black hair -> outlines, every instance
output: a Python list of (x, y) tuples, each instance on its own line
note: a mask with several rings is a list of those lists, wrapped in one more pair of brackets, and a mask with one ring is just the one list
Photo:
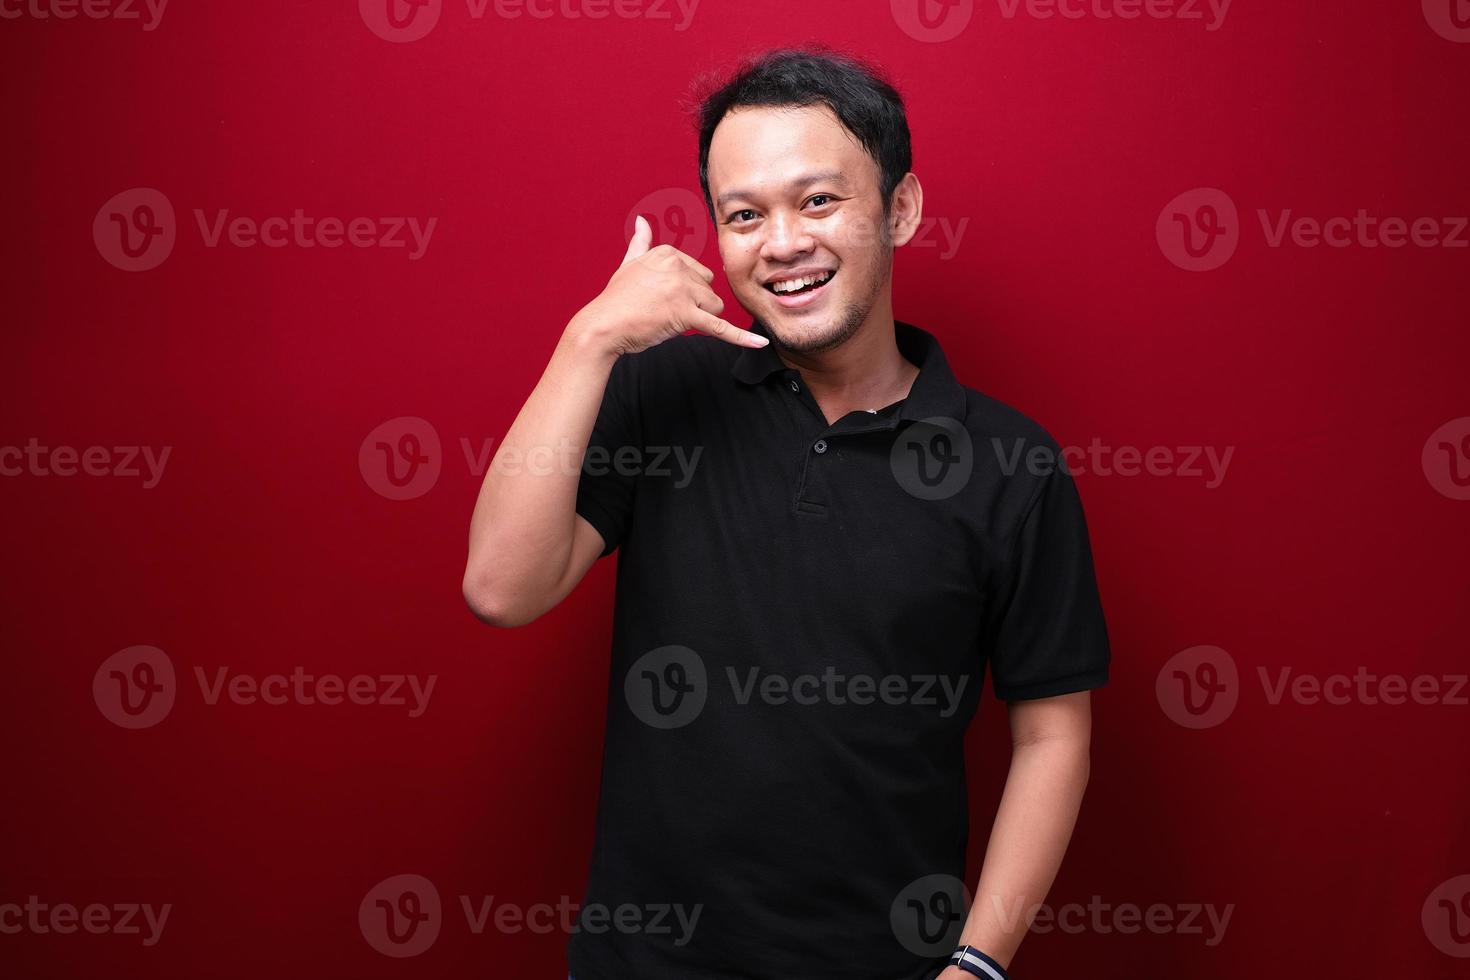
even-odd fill
[(880, 194), (885, 215), (889, 210), (894, 190), (912, 166), (911, 138), (901, 94), (879, 69), (857, 58), (815, 44), (801, 48), (772, 50), (747, 59), (724, 81), (705, 79), (696, 82), (696, 91), (707, 90), (707, 94), (697, 96), (694, 111), (699, 137), (699, 179), (710, 217), (715, 217), (708, 179), (708, 157), (714, 131), (727, 113), (742, 106), (787, 107), (827, 106), (877, 163), (880, 173)]

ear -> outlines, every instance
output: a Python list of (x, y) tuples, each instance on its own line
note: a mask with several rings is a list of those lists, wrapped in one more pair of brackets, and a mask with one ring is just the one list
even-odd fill
[(895, 248), (905, 245), (916, 233), (922, 220), (923, 192), (917, 177), (913, 172), (909, 172), (901, 180), (894, 190), (889, 213), (889, 229)]

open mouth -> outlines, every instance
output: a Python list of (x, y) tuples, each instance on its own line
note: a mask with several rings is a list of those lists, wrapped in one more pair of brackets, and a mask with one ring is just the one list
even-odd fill
[(793, 297), (815, 292), (821, 289), (835, 277), (836, 270), (829, 270), (821, 274), (788, 280), (780, 280), (765, 284), (764, 288), (779, 297)]

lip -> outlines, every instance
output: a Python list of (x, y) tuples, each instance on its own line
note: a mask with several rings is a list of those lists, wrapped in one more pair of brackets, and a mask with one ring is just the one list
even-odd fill
[[(795, 295), (785, 295), (775, 293), (768, 289), (763, 289), (777, 304), (786, 309), (796, 309), (813, 305), (823, 298), (835, 279), (835, 273), (827, 283), (813, 290)], [(796, 274), (786, 273), (780, 278), (797, 278)], [(827, 270), (816, 270), (813, 274)]]

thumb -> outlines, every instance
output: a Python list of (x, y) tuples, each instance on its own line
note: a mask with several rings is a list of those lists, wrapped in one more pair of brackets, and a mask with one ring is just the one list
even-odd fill
[(635, 216), (635, 228), (632, 236), (629, 241), (625, 255), (620, 265), (624, 265), (648, 252), (652, 241), (652, 230), (647, 220), (640, 214)]

